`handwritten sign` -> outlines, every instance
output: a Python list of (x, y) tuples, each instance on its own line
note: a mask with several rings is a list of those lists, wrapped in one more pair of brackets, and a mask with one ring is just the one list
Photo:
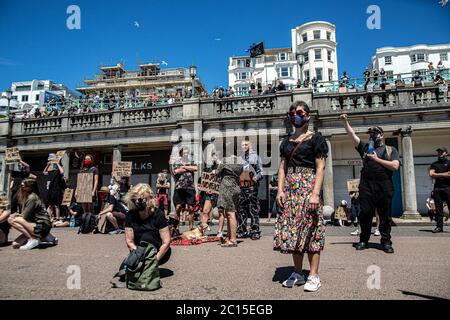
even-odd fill
[(199, 184), (198, 189), (200, 191), (205, 191), (203, 192), (218, 194), (219, 192), (219, 183), (217, 182), (216, 175), (212, 173), (204, 172), (202, 174), (200, 186)]
[(335, 219), (340, 220), (347, 220), (347, 215), (344, 207), (340, 206), (336, 209), (335, 214)]
[(14, 148), (6, 148), (5, 153), (5, 162), (8, 163), (12, 163), (19, 162), (21, 159), (19, 149), (16, 147), (12, 147)]
[(63, 206), (70, 206), (72, 199), (74, 191), (73, 189), (65, 189), (63, 196), (63, 200), (61, 204)]
[(240, 181), (240, 187), (243, 188), (247, 188), (252, 187), (256, 185), (256, 182), (254, 181), (254, 177), (256, 177), (256, 173), (252, 166), (246, 166), (242, 172), (239, 179)]
[(78, 203), (92, 203), (92, 199), (93, 179), (93, 173), (79, 173), (77, 176), (77, 180), (76, 199)]
[(132, 163), (131, 161), (129, 162), (115, 162), (113, 163), (112, 176), (117, 177), (130, 177), (132, 173)]
[(352, 180), (347, 180), (347, 184), (348, 192), (357, 192), (359, 191), (359, 187), (360, 179), (350, 179)]

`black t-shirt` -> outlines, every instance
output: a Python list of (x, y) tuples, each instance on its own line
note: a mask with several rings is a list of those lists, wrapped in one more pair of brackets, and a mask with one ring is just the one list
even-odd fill
[[(316, 169), (316, 164), (315, 159), (320, 157), (326, 158), (328, 153), (328, 147), (325, 138), (319, 133), (315, 133), (311, 138), (303, 142), (297, 149), (288, 164), (288, 167), (304, 167), (309, 168)], [(280, 146), (280, 151), (281, 157), (285, 158), (285, 159), (289, 158), (291, 153), (296, 146), (294, 142), (290, 141), (292, 136), (290, 134), (288, 137), (284, 138)]]
[[(361, 179), (370, 180), (391, 180), (394, 172), (384, 167), (380, 164), (370, 159), (366, 156), (368, 149), (369, 144), (361, 141), (360, 142), (356, 149), (360, 155), (363, 160), (363, 167), (361, 171)], [(386, 145), (382, 144), (384, 145), (375, 148), (375, 152), (380, 159), (392, 161), (399, 160), (399, 153), (395, 147), (392, 147), (392, 152), (389, 160), (387, 154)]]
[(75, 219), (75, 226), (80, 226), (82, 222), (82, 216), (84, 213), (84, 211), (82, 205), (78, 203), (73, 203), (70, 208), (71, 208), (72, 211), (76, 212)]
[(125, 224), (125, 228), (132, 228), (134, 233), (134, 244), (139, 245), (141, 241), (145, 241), (151, 243), (158, 249), (161, 247), (162, 243), (161, 236), (160, 238), (159, 230), (164, 228), (168, 226), (167, 219), (166, 219), (163, 211), (158, 208), (146, 219), (142, 220), (137, 210), (130, 210), (127, 216)]
[(118, 199), (117, 199), (113, 196), (112, 195), (108, 195), (107, 202), (110, 204), (108, 205), (113, 205), (113, 211), (118, 212), (126, 213), (126, 210), (122, 204), (121, 206), (121, 204)]
[[(443, 161), (437, 161), (432, 164), (430, 168), (435, 170), (435, 173), (442, 173), (449, 172), (450, 170), (450, 160), (447, 160)], [(450, 188), (450, 178), (436, 178), (435, 181), (434, 187), (437, 188)]]

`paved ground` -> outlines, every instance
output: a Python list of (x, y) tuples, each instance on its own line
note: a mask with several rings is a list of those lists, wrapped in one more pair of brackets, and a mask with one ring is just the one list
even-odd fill
[[(320, 271), (323, 286), (318, 293), (305, 293), (301, 287), (290, 289), (282, 288), (281, 283), (292, 271), (291, 257), (271, 251), (272, 227), (263, 227), (263, 236), (260, 241), (245, 240), (236, 248), (221, 248), (215, 243), (184, 247), (173, 247), (172, 259), (161, 269), (163, 288), (155, 292), (135, 292), (125, 289), (111, 289), (109, 282), (127, 252), (123, 235), (77, 235), (74, 229), (58, 229), (53, 232), (61, 240), (58, 246), (24, 252), (15, 251), (10, 247), (0, 248), (0, 299), (258, 299), (415, 299), (450, 298), (450, 231), (436, 235), (431, 233), (432, 227), (393, 227), (394, 255), (388, 255), (376, 249), (377, 238), (373, 238), (374, 248), (357, 253), (352, 246), (356, 238), (349, 235), (352, 228), (328, 227), (325, 252), (323, 252)], [(79, 265), (81, 272), (81, 289), (68, 290), (66, 269), (71, 265)], [(368, 290), (367, 285), (368, 276), (367, 269), (372, 264), (381, 268), (381, 290)]]

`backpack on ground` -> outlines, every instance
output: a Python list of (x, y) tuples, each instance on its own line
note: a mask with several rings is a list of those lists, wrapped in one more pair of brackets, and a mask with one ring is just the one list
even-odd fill
[(96, 220), (96, 216), (93, 214), (89, 212), (87, 212), (82, 215), (82, 219), (80, 227), (78, 233), (87, 234), (87, 233), (91, 233), (95, 229), (97, 225)]
[(156, 258), (157, 249), (152, 244), (148, 244), (145, 249), (144, 258), (142, 259), (138, 259), (139, 261), (138, 265), (135, 270), (131, 271), (127, 265), (126, 274), (126, 287), (131, 290), (150, 291), (156, 290), (161, 288), (160, 276), (159, 271), (159, 266), (158, 262)]

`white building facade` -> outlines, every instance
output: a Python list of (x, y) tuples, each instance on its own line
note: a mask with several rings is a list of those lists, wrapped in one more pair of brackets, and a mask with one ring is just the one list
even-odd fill
[(435, 70), (441, 60), (445, 70), (446, 69), (450, 68), (449, 58), (450, 52), (450, 44), (444, 44), (442, 45), (416, 45), (408, 47), (385, 47), (377, 49), (375, 54), (371, 60), (371, 67), (379, 70), (382, 68), (386, 71), (387, 75), (394, 75), (401, 74), (407, 77), (413, 75), (417, 70), (424, 76), (428, 70), (429, 63), (432, 62)]
[(322, 21), (314, 21), (297, 27), (291, 30), (292, 34), (292, 50), (298, 61), (301, 54), (304, 62), (303, 66), (299, 62), (301, 80), (315, 78), (320, 82), (337, 81), (339, 77), (338, 70), (336, 31), (336, 26), (328, 22)]
[[(47, 93), (51, 95), (63, 96), (67, 99), (77, 99), (78, 97), (75, 93), (62, 84), (57, 84), (50, 80), (34, 80), (30, 81), (13, 82), (11, 86), (12, 98), (10, 105), (11, 110), (18, 109), (28, 109), (37, 106), (43, 106), (45, 95)], [(0, 99), (0, 106), (1, 110), (4, 110), (8, 103), (6, 99)], [(6, 96), (6, 92), (4, 92), (0, 95)]]
[(260, 83), (264, 89), (268, 83), (274, 85), (277, 81), (281, 81), (289, 88), (296, 86), (299, 82), (303, 83), (304, 80), (316, 78), (320, 82), (334, 81), (338, 79), (338, 73), (336, 33), (336, 27), (331, 23), (320, 21), (316, 21), (301, 25), (291, 30), (292, 40), (291, 47), (269, 49), (265, 49), (265, 54), (256, 58), (251, 58), (248, 56), (238, 56), (230, 57), (228, 70), (229, 78), (229, 86), (232, 87), (237, 94), (244, 95), (250, 91), (250, 85)]

